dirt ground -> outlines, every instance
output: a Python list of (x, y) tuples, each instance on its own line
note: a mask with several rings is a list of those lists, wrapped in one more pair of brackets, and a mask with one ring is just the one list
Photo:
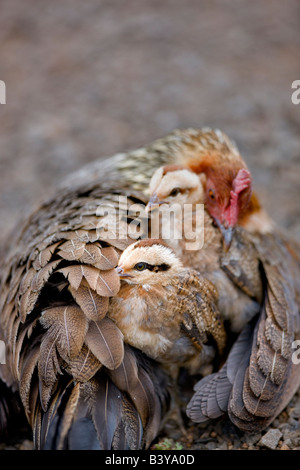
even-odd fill
[[(245, 1), (225, 0), (63, 0), (59, 2), (32, 0), (2, 0), (0, 4), (0, 79), (6, 83), (6, 104), (0, 104), (0, 243), (4, 240), (21, 217), (54, 191), (55, 185), (71, 172), (86, 163), (145, 144), (177, 128), (210, 126), (220, 128), (236, 141), (253, 174), (256, 188), (266, 208), (275, 220), (300, 241), (300, 106), (292, 103), (292, 82), (300, 79), (300, 3), (296, 0)], [(193, 430), (193, 437), (183, 445), (211, 448), (241, 448), (264, 448), (257, 444), (261, 436), (248, 441), (236, 436), (229, 441), (224, 440), (224, 427)], [(282, 434), (277, 447), (300, 448), (299, 396), (274, 425)], [(292, 431), (293, 436), (284, 437)]]

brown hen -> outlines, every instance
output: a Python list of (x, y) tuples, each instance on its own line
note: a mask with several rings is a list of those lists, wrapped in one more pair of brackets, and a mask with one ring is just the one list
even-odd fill
[[(207, 377), (198, 384), (196, 392), (188, 407), (188, 414), (194, 421), (203, 421), (210, 417), (217, 417), (227, 410), (233, 422), (244, 430), (254, 431), (265, 428), (287, 404), (298, 388), (300, 381), (299, 372), (292, 359), (294, 341), (299, 338), (300, 331), (299, 306), (300, 291), (299, 278), (299, 245), (287, 237), (271, 220), (260, 207), (256, 197), (251, 196), (251, 176), (237, 150), (223, 134), (210, 131), (207, 136), (191, 134), (194, 142), (193, 153), (187, 148), (187, 165), (198, 173), (198, 182), (192, 174), (187, 179), (187, 169), (176, 167), (165, 167), (156, 171), (150, 185), (151, 196), (149, 208), (166, 203), (191, 204), (204, 203), (225, 239), (226, 249), (222, 251), (218, 247), (208, 252), (206, 243), (201, 250), (189, 252), (185, 248), (186, 241), (172, 242), (180, 251), (185, 263), (198, 269), (216, 285), (221, 299), (224, 294), (224, 305), (218, 305), (225, 318), (229, 315), (225, 308), (232, 307), (230, 319), (243, 318), (243, 307), (236, 308), (228, 287), (225, 291), (219, 279), (225, 275), (251, 298), (260, 299), (255, 293), (259, 284), (263, 294), (259, 317), (245, 327), (240, 339), (236, 342), (225, 365), (216, 376)], [(208, 214), (204, 215), (204, 237), (210, 245), (218, 230), (209, 221)]]

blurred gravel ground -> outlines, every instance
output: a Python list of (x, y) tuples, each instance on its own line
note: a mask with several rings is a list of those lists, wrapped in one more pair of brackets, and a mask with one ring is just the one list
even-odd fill
[[(6, 105), (0, 104), (0, 243), (4, 241), (19, 219), (54, 191), (55, 185), (71, 172), (88, 162), (143, 145), (177, 128), (211, 126), (220, 128), (236, 141), (254, 176), (255, 186), (266, 208), (277, 222), (300, 241), (300, 106), (291, 102), (291, 83), (300, 78), (300, 3), (296, 0), (245, 1), (223, 0), (85, 0), (52, 2), (45, 0), (2, 0), (0, 4), (0, 79), (5, 81), (7, 89)], [(190, 439), (183, 441), (186, 447), (259, 449), (260, 437), (240, 436), (227, 422), (214, 425), (190, 428)], [(299, 395), (273, 425), (281, 434), (276, 448), (300, 448)], [(24, 448), (23, 444), (14, 444), (13, 448)]]

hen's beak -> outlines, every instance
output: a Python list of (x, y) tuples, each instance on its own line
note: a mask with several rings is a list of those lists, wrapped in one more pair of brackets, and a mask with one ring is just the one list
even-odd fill
[(234, 233), (234, 227), (225, 227), (220, 221), (216, 220), (215, 221), (220, 230), (222, 234), (225, 246), (228, 251), (230, 247)]
[(127, 273), (125, 273), (123, 268), (119, 266), (115, 268), (116, 271), (120, 278), (121, 279), (131, 278), (134, 276), (132, 276)]
[(146, 212), (150, 212), (154, 209), (155, 209), (164, 204), (167, 204), (167, 202), (159, 199), (156, 193), (153, 193), (153, 194), (150, 199), (147, 205), (146, 204), (145, 210)]

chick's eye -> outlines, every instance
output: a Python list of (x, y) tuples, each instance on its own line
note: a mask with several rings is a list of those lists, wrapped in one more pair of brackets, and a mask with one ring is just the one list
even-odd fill
[(174, 197), (178, 195), (180, 192), (180, 188), (175, 188), (171, 191), (170, 196)]
[(141, 262), (139, 263), (137, 263), (134, 267), (135, 270), (142, 271), (146, 269), (146, 267), (145, 263)]
[(215, 200), (215, 194), (213, 190), (211, 189), (209, 189), (208, 194), (211, 200)]

